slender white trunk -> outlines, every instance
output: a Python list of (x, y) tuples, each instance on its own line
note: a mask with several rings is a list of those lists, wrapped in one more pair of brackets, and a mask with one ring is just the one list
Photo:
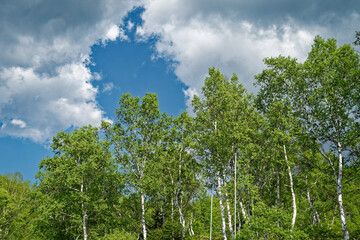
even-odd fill
[[(174, 221), (174, 200), (172, 195), (171, 200), (171, 220), (173, 224)], [(172, 237), (174, 240), (174, 235), (173, 228), (172, 229)]]
[(245, 208), (241, 200), (239, 203), (241, 211), (245, 221), (246, 223), (248, 220), (248, 219)]
[(226, 225), (225, 218), (224, 207), (222, 199), (221, 185), (220, 174), (217, 175), (218, 187), (218, 191), (220, 207), (222, 220), (222, 231), (224, 240), (227, 240), (226, 231)]
[(238, 221), (237, 232), (240, 232), (241, 227), (242, 223), (241, 222), (240, 211), (238, 211), (237, 215), (238, 213), (237, 219), (238, 217)]
[(234, 239), (236, 238), (237, 230), (237, 212), (237, 180), (237, 157), (236, 152), (235, 150), (234, 165), (234, 231), (235, 231), (234, 235)]
[[(83, 199), (81, 205), (82, 209), (82, 213), (83, 217), (82, 221), (83, 235), (83, 239), (86, 240), (87, 240), (88, 236), (87, 227), (87, 221), (88, 217), (85, 205), (83, 201)], [(80, 191), (83, 196), (84, 193), (84, 187), (83, 180), (82, 180), (80, 188)]]
[(349, 238), (349, 233), (347, 229), (346, 219), (345, 214), (343, 203), (342, 194), (342, 171), (343, 165), (342, 152), (342, 148), (340, 142), (338, 142), (338, 146), (339, 162), (339, 170), (337, 179), (336, 184), (337, 195), (339, 208), (340, 217), (342, 228), (344, 240), (348, 240), (350, 237)]
[(172, 195), (171, 200), (171, 217), (173, 223), (174, 215), (174, 200)]
[(307, 201), (309, 205), (313, 212), (313, 224), (321, 224), (320, 222), (320, 218), (318, 213), (315, 208), (311, 200), (310, 193), (309, 189), (307, 189)]
[(190, 224), (190, 228), (189, 226), (190, 230), (190, 236), (193, 236), (194, 234), (193, 227), (192, 229), (193, 217), (193, 213), (191, 213)]
[(228, 217), (228, 223), (229, 229), (231, 236), (233, 236), (233, 232), (232, 219), (230, 207), (230, 204), (229, 203), (227, 194), (225, 194), (226, 196), (226, 202)]
[(181, 198), (181, 203), (177, 205), (179, 206), (178, 207), (180, 218), (180, 223), (182, 227), (182, 233), (181, 231), (182, 239), (185, 239), (186, 227), (186, 222), (184, 214), (182, 210), (182, 197)]
[(289, 164), (286, 150), (286, 146), (284, 145), (283, 144), (285, 158), (288, 170), (289, 177), (290, 181), (290, 187), (292, 198), (293, 213), (292, 222), (292, 226), (291, 231), (293, 231), (295, 225), (297, 212), (296, 201), (296, 197), (294, 191), (293, 184), (293, 180), (292, 175), (291, 168)]
[[(224, 194), (225, 196), (226, 208), (227, 206), (228, 221), (228, 225), (231, 237), (232, 235), (233, 237), (233, 234), (232, 219), (230, 205), (228, 199), (228, 195), (225, 190)], [(224, 179), (224, 185), (223, 183), (224, 188), (226, 186), (225, 175), (224, 173), (223, 175)]]
[(143, 236), (144, 240), (148, 239), (147, 238), (146, 224), (145, 219), (145, 195), (143, 191), (141, 191), (141, 199), (142, 215), (142, 220)]

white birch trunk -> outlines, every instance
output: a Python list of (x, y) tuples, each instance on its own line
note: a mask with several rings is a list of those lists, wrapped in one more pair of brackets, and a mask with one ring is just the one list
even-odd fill
[(311, 200), (310, 193), (309, 189), (307, 189), (307, 200), (309, 205), (313, 212), (313, 224), (321, 224), (319, 215), (314, 206)]
[[(87, 227), (87, 220), (88, 218), (86, 208), (84, 203), (82, 199), (81, 208), (82, 206), (82, 213), (83, 217), (82, 221), (83, 235), (83, 239), (86, 240), (87, 240), (88, 236)], [(80, 188), (80, 191), (83, 196), (84, 193), (84, 187), (83, 180), (82, 180)]]
[(147, 238), (146, 224), (145, 219), (145, 195), (143, 191), (141, 193), (141, 199), (142, 215), (142, 220), (143, 236), (144, 240), (148, 239)]
[[(233, 234), (232, 219), (230, 205), (228, 199), (228, 195), (225, 190), (224, 194), (225, 196), (226, 208), (227, 206), (228, 221), (228, 225), (231, 237), (232, 235), (233, 237)], [(226, 186), (225, 175), (224, 173), (223, 175), (224, 179), (224, 185), (223, 183), (224, 188)]]
[(194, 234), (193, 227), (192, 229), (193, 217), (193, 213), (191, 213), (190, 224), (190, 236), (193, 236)]
[(221, 185), (220, 174), (217, 175), (218, 187), (218, 191), (220, 207), (222, 220), (222, 231), (224, 240), (227, 240), (226, 231), (226, 225), (225, 218), (224, 207), (222, 199)]
[(238, 213), (237, 219), (238, 217), (238, 221), (237, 232), (240, 232), (241, 226), (242, 226), (240, 214), (240, 211), (238, 211), (237, 215)]
[(186, 223), (184, 213), (183, 213), (181, 205), (182, 205), (182, 199), (181, 198), (181, 203), (177, 205), (179, 206), (178, 207), (180, 218), (180, 223), (182, 227), (182, 231), (181, 236), (182, 234), (182, 239), (185, 239), (186, 227)]
[(296, 201), (296, 197), (294, 191), (293, 184), (293, 180), (292, 175), (291, 168), (289, 164), (286, 150), (286, 146), (284, 145), (283, 144), (285, 158), (287, 165), (288, 171), (290, 182), (290, 187), (292, 198), (293, 213), (292, 222), (292, 226), (291, 231), (293, 231), (295, 225), (297, 213)]
[(230, 205), (229, 203), (227, 194), (225, 194), (226, 196), (226, 202), (228, 217), (228, 222), (229, 230), (232, 237), (233, 235), (232, 219)]
[(343, 166), (342, 151), (341, 143), (339, 142), (338, 143), (339, 164), (339, 168), (338, 175), (336, 183), (337, 186), (336, 186), (339, 209), (340, 217), (342, 228), (344, 240), (349, 240), (349, 233), (347, 229), (346, 219), (345, 214), (343, 203), (342, 194), (342, 170)]
[(235, 150), (234, 165), (234, 239), (236, 239), (237, 231), (237, 214), (236, 215), (237, 211), (237, 157), (236, 152)]
[(241, 200), (239, 203), (241, 211), (245, 221), (246, 223), (248, 220), (248, 219), (245, 208)]
[(174, 217), (174, 200), (172, 195), (171, 200), (171, 217), (173, 223)]

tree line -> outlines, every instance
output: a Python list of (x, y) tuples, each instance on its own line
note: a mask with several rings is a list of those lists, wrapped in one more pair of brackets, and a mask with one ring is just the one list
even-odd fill
[(201, 96), (194, 96), (192, 103), (194, 115), (190, 116), (186, 111), (175, 117), (160, 112), (156, 93), (147, 93), (142, 99), (123, 93), (116, 111), (116, 119), (113, 123), (103, 122), (101, 128), (86, 126), (71, 132), (60, 131), (52, 140), (53, 155), (40, 162), (36, 185), (31, 185), (17, 173), (0, 176), (0, 239), (207, 239), (356, 239), (360, 234), (359, 150), (360, 136), (360, 68), (359, 54), (349, 45), (338, 46), (335, 39), (323, 39), (317, 35), (306, 60), (300, 63), (297, 59), (281, 56), (264, 59), (267, 68), (255, 77), (258, 93), (254, 95), (247, 92), (235, 74), (229, 79), (218, 70), (211, 67), (204, 83)]

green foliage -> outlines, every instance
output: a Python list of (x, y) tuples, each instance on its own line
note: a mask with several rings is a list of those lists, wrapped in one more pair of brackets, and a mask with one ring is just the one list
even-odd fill
[(254, 207), (253, 217), (249, 225), (245, 225), (244, 229), (242, 229), (239, 235), (238, 235), (240, 239), (291, 239), (291, 233), (290, 231), (291, 227), (291, 216), (285, 212), (275, 207), (267, 207), (263, 202), (258, 202)]
[[(303, 64), (292, 58), (280, 56), (265, 59), (266, 69), (256, 76), (259, 91), (256, 97), (248, 93), (235, 74), (229, 80), (218, 70), (211, 68), (202, 88), (202, 96), (195, 96), (192, 103), (195, 116), (190, 116), (186, 111), (176, 117), (161, 114), (156, 94), (148, 93), (141, 99), (125, 93), (120, 99), (114, 124), (102, 122), (103, 135), (97, 129), (89, 126), (69, 132), (60, 132), (54, 137), (52, 147), (54, 156), (41, 160), (37, 177), (38, 183), (31, 188), (28, 182), (24, 182), (20, 174), (0, 176), (0, 239), (144, 239), (146, 234), (148, 239), (209, 239), (212, 223), (212, 239), (329, 239), (339, 239), (345, 236), (344, 225), (340, 217), (339, 196), (343, 197), (344, 214), (351, 239), (360, 235), (360, 194), (359, 190), (360, 142), (359, 120), (360, 114), (360, 62), (358, 54), (348, 45), (338, 47), (335, 40), (316, 37), (307, 59)], [(295, 205), (297, 212), (295, 225), (293, 220)], [(355, 44), (359, 44), (357, 31)], [(211, 195), (214, 201), (211, 209)]]
[(21, 174), (19, 173), (12, 174), (0, 175), (0, 209), (1, 213), (0, 218), (0, 239), (24, 239), (35, 238), (32, 234), (31, 226), (29, 223), (31, 219), (35, 217), (31, 209), (32, 209), (31, 192), (29, 182), (24, 182)]
[(110, 146), (108, 142), (99, 140), (98, 130), (89, 126), (76, 130), (72, 133), (60, 132), (53, 140), (52, 148), (54, 153), (54, 157), (43, 159), (40, 163), (40, 170), (37, 176), (39, 183), (37, 188), (39, 205), (37, 209), (40, 215), (37, 223), (37, 227), (44, 237), (54, 239), (76, 238), (85, 234), (83, 229), (86, 224), (88, 237), (102, 236), (112, 228), (113, 206), (120, 193), (123, 184), (121, 177), (116, 170), (116, 166), (111, 157)]
[(108, 233), (101, 239), (108, 240), (134, 240), (138, 239), (136, 235), (123, 231), (118, 230), (114, 230), (110, 232), (112, 233)]

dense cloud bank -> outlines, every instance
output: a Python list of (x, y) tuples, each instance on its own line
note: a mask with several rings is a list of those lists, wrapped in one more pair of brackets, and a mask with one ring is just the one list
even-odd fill
[(1, 1), (0, 6), (0, 30), (2, 34), (0, 41), (0, 136), (12, 136), (29, 138), (37, 142), (43, 142), (59, 130), (89, 124), (97, 125), (106, 117), (95, 97), (102, 92), (93, 86), (92, 81), (102, 78), (90, 71), (87, 64), (90, 62), (91, 48), (94, 44), (101, 44), (118, 39), (125, 40), (123, 18), (133, 9), (140, 6), (144, 8), (142, 15), (143, 25), (137, 28), (137, 34), (140, 40), (146, 41), (150, 37), (157, 36), (158, 40), (155, 45), (155, 56), (172, 60), (176, 76), (189, 87), (184, 93), (188, 97), (198, 93), (210, 65), (219, 68), (230, 77), (234, 71), (239, 75), (240, 79), (248, 89), (253, 90), (251, 78), (263, 68), (262, 58), (271, 56), (290, 55), (301, 60), (305, 58), (315, 35), (319, 34), (325, 37), (334, 37), (343, 43), (353, 42), (354, 32), (360, 25), (360, 3), (356, 1), (264, 1), (192, 1), (188, 0), (118, 1), (113, 0), (103, 1), (72, 1), (19, 0), (15, 1)]

